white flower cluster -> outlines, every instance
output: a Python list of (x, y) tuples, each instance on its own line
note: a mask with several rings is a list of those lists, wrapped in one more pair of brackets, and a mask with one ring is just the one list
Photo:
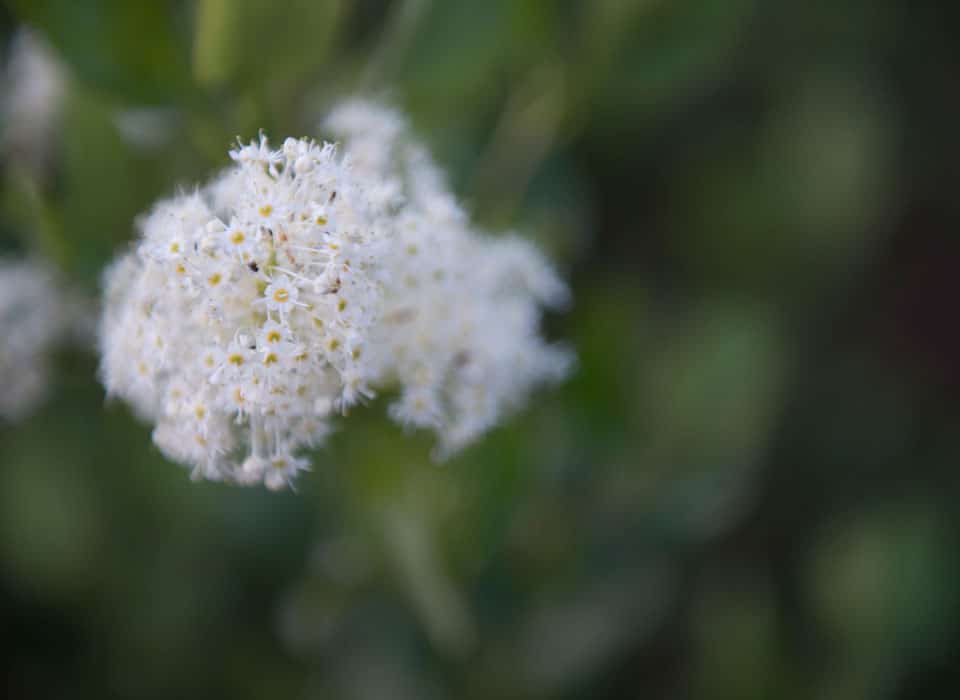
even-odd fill
[(3, 390), (0, 394), (0, 417), (7, 421), (17, 421), (33, 410), (45, 395), (49, 382), (49, 359), (53, 347), (67, 330), (68, 320), (65, 315), (63, 301), (52, 271), (37, 262), (21, 260), (2, 260), (0, 266), (0, 321), (5, 329), (0, 345), (0, 380), (3, 384)]
[(537, 333), (542, 306), (560, 306), (568, 300), (568, 290), (533, 245), (518, 237), (496, 237), (477, 231), (457, 202), (442, 175), (423, 146), (411, 140), (404, 120), (398, 113), (367, 101), (355, 100), (338, 105), (327, 120), (327, 128), (345, 143), (354, 161), (354, 170), (387, 184), (384, 193), (402, 203), (394, 219), (395, 230), (382, 309), (372, 343), (373, 374), (377, 385), (399, 384), (401, 397), (389, 407), (391, 416), (403, 423), (437, 431), (440, 457), (454, 453), (494, 426), (504, 411), (520, 405), (535, 384), (564, 377), (573, 357), (567, 350), (546, 343)]
[(287, 138), (280, 150), (272, 150), (264, 138), (230, 152), (235, 165), (202, 189), (160, 203), (141, 223), (142, 236), (135, 249), (116, 262), (107, 275), (105, 308), (101, 324), (102, 376), (109, 392), (127, 399), (143, 417), (156, 423), (154, 441), (168, 457), (193, 466), (195, 476), (283, 488), (310, 463), (298, 453), (324, 441), (333, 414), (374, 395), (374, 390), (399, 386), (401, 393), (390, 414), (405, 424), (436, 429), (444, 454), (456, 450), (493, 425), (504, 410), (518, 404), (534, 383), (565, 373), (568, 354), (544, 343), (536, 333), (541, 304), (562, 300), (566, 290), (535, 250), (517, 239), (494, 239), (474, 233), (421, 147), (407, 143), (406, 126), (394, 112), (365, 103), (347, 103), (334, 111), (329, 127), (346, 140), (346, 157), (334, 145)]

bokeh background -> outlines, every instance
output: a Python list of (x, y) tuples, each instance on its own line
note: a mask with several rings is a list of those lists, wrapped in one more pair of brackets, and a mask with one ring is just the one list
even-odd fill
[(546, 333), (577, 348), (579, 369), (565, 385), (537, 393), (525, 411), (447, 465), (429, 462), (430, 440), (389, 425), (377, 403), (346, 420), (294, 494), (189, 482), (187, 471), (164, 461), (125, 406), (105, 403), (93, 352), (81, 346), (56, 351), (48, 399), (25, 421), (0, 425), (0, 695), (11, 698), (532, 698), (945, 698), (960, 690), (960, 515), (958, 496), (960, 339), (953, 311), (960, 289), (959, 5), (905, 0), (290, 0), (11, 0), (0, 11), (4, 57), (4, 130), (12, 130), (13, 47), (25, 31), (49, 47), (64, 81), (53, 128), (31, 144), (5, 139), (0, 196), (0, 247), (6, 256), (43, 255), (55, 262), (76, 295), (95, 297), (101, 267), (134, 236), (133, 219), (156, 199), (222, 168), (235, 136), (314, 134), (327, 106), (354, 93), (385, 97), (406, 110), (475, 217), (494, 231), (516, 229), (536, 240), (571, 281), (575, 302), (568, 312), (546, 318)]

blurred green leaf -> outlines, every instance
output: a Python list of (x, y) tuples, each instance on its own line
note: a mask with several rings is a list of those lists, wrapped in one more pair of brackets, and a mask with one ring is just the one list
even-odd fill
[(652, 119), (658, 119), (709, 90), (726, 76), (732, 65), (755, 6), (755, 0), (643, 0), (636, 2), (591, 2), (587, 26), (586, 60), (580, 66), (577, 84), (584, 95), (586, 104), (595, 104), (600, 113), (595, 125), (614, 135), (634, 132)]
[[(747, 474), (752, 471), (767, 444), (778, 413), (787, 358), (777, 315), (769, 310), (716, 301), (695, 309), (688, 318), (668, 318), (662, 323), (656, 344), (648, 348), (650, 358), (639, 379), (638, 394), (645, 409), (641, 423), (650, 436), (642, 461), (649, 473), (671, 480), (701, 476)], [(682, 509), (674, 509), (674, 516), (682, 519)]]
[(732, 576), (712, 572), (706, 577), (708, 589), (697, 598), (694, 628), (695, 660), (692, 676), (694, 697), (722, 700), (765, 700), (769, 698), (787, 699), (809, 697), (805, 682), (798, 670), (789, 667), (789, 658), (778, 634), (777, 611), (770, 587), (754, 573), (742, 572)]
[(294, 0), (290, 2), (276, 2), (272, 0), (199, 0), (196, 5), (196, 15), (193, 54), (193, 70), (196, 81), (207, 86), (218, 86), (230, 83), (241, 88), (271, 83), (291, 84), (315, 71), (324, 61), (333, 47), (339, 22), (345, 10), (342, 0)]
[(25, 169), (13, 165), (7, 171), (2, 203), (4, 214), (15, 224), (26, 249), (36, 249), (55, 265), (63, 269), (69, 269), (71, 257), (68, 243), (65, 239), (62, 223), (36, 181)]
[(915, 657), (931, 659), (944, 650), (959, 611), (957, 592), (953, 584), (960, 568), (954, 534), (927, 502), (912, 503), (908, 502), (878, 506), (870, 512), (861, 512), (833, 522), (821, 535), (809, 571), (813, 595), (842, 661), (839, 671), (859, 675), (867, 688), (877, 689), (880, 674), (895, 673)]
[(62, 197), (55, 197), (54, 205), (59, 214), (66, 248), (69, 252), (68, 269), (76, 276), (88, 282), (96, 281), (102, 268), (122, 242), (132, 236), (134, 218), (147, 206), (153, 190), (151, 186), (152, 177), (133, 150), (121, 137), (112, 121), (109, 108), (92, 94), (76, 90), (70, 97), (63, 125), (75, 135), (66, 142), (63, 156)]
[(674, 193), (671, 248), (701, 284), (801, 300), (814, 298), (846, 280), (851, 268), (877, 242), (878, 222), (889, 212), (893, 165), (886, 114), (881, 100), (868, 86), (835, 78), (825, 79), (810, 78), (787, 88), (759, 133), (749, 132), (750, 143), (743, 143), (740, 128), (714, 128), (687, 147), (687, 157), (678, 157), (674, 166), (677, 187)]
[(125, 101), (133, 103), (156, 103), (181, 95), (190, 87), (184, 36), (177, 31), (177, 3), (154, 0), (14, 0), (13, 5), (24, 21), (41, 29), (63, 56), (80, 79)]
[(413, 92), (423, 101), (435, 105), (452, 100), (465, 100), (476, 103), (493, 87), (498, 65), (508, 62), (513, 29), (509, 9), (511, 3), (506, 0), (493, 0), (480, 4), (459, 0), (435, 2), (430, 5), (402, 65), (404, 78)]

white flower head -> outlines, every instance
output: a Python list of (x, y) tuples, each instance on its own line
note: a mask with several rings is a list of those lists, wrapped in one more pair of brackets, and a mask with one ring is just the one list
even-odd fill
[(536, 382), (563, 374), (569, 356), (538, 338), (539, 306), (561, 299), (566, 289), (531, 245), (516, 240), (492, 238), (473, 230), (423, 149), (409, 141), (405, 121), (394, 112), (369, 103), (351, 102), (334, 111), (330, 125), (346, 147), (289, 138), (275, 151), (265, 137), (231, 151), (234, 165), (198, 191), (161, 202), (140, 222), (141, 240), (108, 271), (101, 331), (102, 376), (109, 393), (128, 400), (142, 417), (155, 423), (154, 440), (167, 456), (192, 466), (194, 477), (286, 488), (310, 465), (301, 453), (324, 442), (336, 414), (374, 397), (376, 389), (399, 386), (401, 396), (389, 411), (400, 423), (436, 430), (444, 455), (461, 448), (496, 423), (506, 410), (518, 405)]

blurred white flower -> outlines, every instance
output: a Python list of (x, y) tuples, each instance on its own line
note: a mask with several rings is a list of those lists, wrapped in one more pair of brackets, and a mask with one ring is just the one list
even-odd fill
[(138, 107), (118, 110), (113, 116), (113, 122), (121, 136), (128, 142), (136, 146), (146, 149), (157, 149), (170, 143), (176, 136), (178, 124), (178, 112), (171, 107)]
[(70, 324), (67, 308), (52, 271), (40, 263), (22, 260), (0, 260), (0, 321), (4, 329), (0, 343), (0, 376), (4, 389), (0, 394), (0, 417), (8, 421), (20, 420), (30, 413), (45, 396), (49, 383), (49, 358), (54, 345), (63, 338)]
[(329, 125), (348, 142), (345, 157), (333, 145), (289, 138), (275, 151), (264, 137), (230, 152), (235, 164), (205, 187), (160, 203), (140, 223), (142, 238), (108, 270), (101, 330), (102, 377), (109, 393), (126, 398), (145, 419), (155, 422), (154, 442), (171, 458), (192, 466), (195, 477), (285, 487), (310, 463), (298, 454), (325, 441), (332, 413), (374, 396), (374, 390), (398, 385), (402, 394), (389, 411), (398, 421), (438, 432), (443, 455), (455, 451), (495, 424), (504, 411), (520, 403), (534, 383), (564, 374), (570, 355), (543, 342), (536, 333), (541, 304), (561, 302), (567, 291), (537, 252), (519, 239), (494, 239), (473, 231), (422, 148), (407, 141), (405, 122), (392, 111), (354, 101), (335, 111)]
[(456, 452), (496, 424), (504, 412), (521, 404), (535, 384), (564, 377), (574, 357), (568, 350), (546, 343), (537, 332), (542, 306), (562, 306), (568, 299), (568, 289), (532, 244), (515, 236), (493, 237), (473, 227), (424, 147), (410, 139), (404, 119), (395, 111), (368, 101), (352, 100), (339, 105), (328, 118), (327, 127), (343, 140), (349, 152), (362, 154), (354, 161), (356, 168), (389, 183), (405, 204), (396, 212), (393, 253), (386, 262), (387, 274), (383, 310), (373, 331), (371, 366), (375, 384), (398, 383), (402, 395), (390, 406), (390, 416), (408, 425), (435, 429), (440, 439), (438, 454), (442, 457)]
[(11, 42), (9, 61), (6, 69), (2, 111), (4, 124), (2, 135), (3, 150), (36, 171), (42, 171), (48, 166), (52, 153), (66, 85), (65, 69), (44, 40), (32, 31), (21, 28)]

